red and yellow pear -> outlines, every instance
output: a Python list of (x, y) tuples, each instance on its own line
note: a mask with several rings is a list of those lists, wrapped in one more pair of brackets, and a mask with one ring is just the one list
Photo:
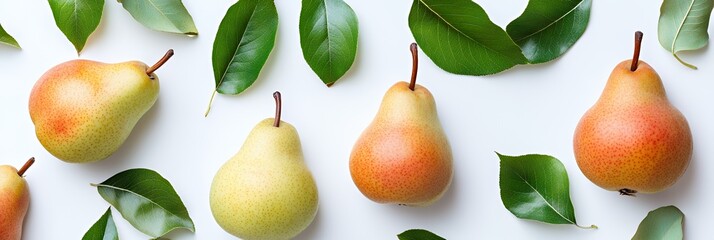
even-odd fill
[(424, 87), (415, 83), (418, 64), (417, 46), (414, 42), (411, 46), (413, 65), (411, 83), (398, 82), (389, 89), (384, 96), (379, 110), (372, 122), (364, 131), (353, 147), (349, 163), (352, 179), (360, 191), (368, 198), (379, 203), (389, 203), (413, 206), (427, 206), (438, 200), (448, 189), (452, 181), (453, 170), (451, 149), (438, 117), (435, 101), (431, 93)]
[(47, 151), (64, 162), (81, 163), (99, 161), (112, 155), (125, 141), (138, 121), (153, 105), (158, 98), (159, 88), (159, 81), (154, 71), (164, 64), (173, 54), (173, 50), (169, 50), (161, 60), (151, 67), (139, 61), (133, 61), (111, 64), (88, 60), (73, 60), (57, 65), (46, 72), (36, 83), (31, 93), (29, 104), (30, 115), (35, 127), (37, 138)]
[(669, 101), (660, 77), (651, 66), (639, 59), (642, 32), (636, 32), (634, 59), (623, 61), (615, 67), (598, 101), (584, 115), (577, 126), (574, 136), (574, 150), (577, 164), (587, 178), (597, 185), (607, 190), (618, 191), (624, 195), (632, 195), (636, 193), (655, 193), (666, 189), (675, 183), (685, 172), (691, 159), (693, 147), (691, 131), (685, 118)]
[(24, 219), (28, 209), (30, 199), (28, 187), (23, 175), (34, 162), (34, 158), (30, 158), (20, 170), (8, 165), (0, 166), (0, 240), (21, 240)]

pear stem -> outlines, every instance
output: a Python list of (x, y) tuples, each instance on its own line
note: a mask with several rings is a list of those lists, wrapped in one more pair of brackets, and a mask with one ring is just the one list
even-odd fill
[(413, 91), (415, 90), (418, 66), (418, 52), (417, 43), (412, 43), (410, 46), (410, 50), (412, 54), (413, 64), (412, 69), (411, 80), (409, 85), (409, 89)]
[(274, 96), (276, 106), (275, 109), (275, 117), (273, 125), (275, 127), (279, 127), (280, 123), (282, 103), (281, 105), (281, 95), (279, 91), (277, 91), (273, 93), (273, 98)]
[(32, 157), (21, 167), (21, 169), (17, 171), (18, 175), (22, 177), (24, 174), (35, 161), (35, 159), (36, 158)]
[(174, 55), (174, 51), (173, 49), (169, 49), (161, 59), (156, 63), (152, 66), (146, 70), (146, 74), (150, 76), (153, 80), (153, 78), (152, 74), (163, 65)]
[(643, 33), (640, 31), (636, 31), (635, 34), (635, 44), (634, 53), (630, 70), (633, 72), (637, 70), (638, 66), (640, 53), (641, 45), (643, 37)]

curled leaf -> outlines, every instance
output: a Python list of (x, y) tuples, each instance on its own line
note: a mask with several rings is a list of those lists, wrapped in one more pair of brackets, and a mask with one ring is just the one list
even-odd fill
[(149, 28), (154, 30), (173, 33), (179, 33), (191, 36), (199, 35), (192, 17), (183, 4), (181, 0), (118, 0), (123, 6), (132, 16), (136, 21)]
[(658, 27), (658, 35), (659, 41), (662, 47), (671, 52), (674, 57), (682, 64), (693, 69), (697, 69), (697, 67), (683, 61), (677, 54), (679, 51), (694, 50), (699, 49), (705, 46), (708, 42), (709, 36), (707, 31), (714, 3), (712, 0), (664, 0), (660, 9), (660, 15)]

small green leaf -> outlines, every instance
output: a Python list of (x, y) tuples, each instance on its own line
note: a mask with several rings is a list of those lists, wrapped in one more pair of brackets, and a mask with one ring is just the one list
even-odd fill
[(530, 63), (543, 63), (554, 59), (560, 56), (568, 50), (582, 35), (585, 31), (587, 27), (589, 19), (592, 0), (530, 0), (524, 12), (507, 26), (507, 32), (520, 47)]
[(132, 16), (135, 20), (147, 27), (154, 30), (173, 33), (180, 33), (192, 36), (198, 35), (198, 31), (190, 14), (183, 4), (181, 0), (118, 0), (123, 6)]
[(17, 41), (9, 34), (5, 31), (1, 24), (0, 25), (0, 43), (1, 43), (12, 46), (17, 48), (21, 48)]
[(694, 50), (704, 47), (708, 42), (709, 36), (707, 31), (711, 14), (714, 4), (714, 0), (664, 0), (661, 6), (658, 28), (658, 35), (659, 41), (663, 48), (671, 52), (678, 61), (690, 68), (697, 69), (695, 66), (685, 62), (676, 54), (681, 51)]
[(358, 36), (358, 24), (357, 17), (351, 7), (342, 0), (303, 0), (299, 26), (300, 32), (300, 40), (304, 58), (313, 70), (322, 80), (326, 85), (330, 86), (346, 73), (352, 65), (356, 57)]
[(577, 225), (574, 209), (569, 194), (569, 180), (564, 166), (559, 160), (551, 156), (534, 154), (514, 157), (497, 154), (500, 159), (500, 177), (499, 182), (502, 202), (506, 208), (518, 218), (535, 220), (555, 224), (572, 224), (582, 228), (597, 228), (596, 226), (584, 227)]
[(490, 20), (483, 8), (470, 0), (414, 0), (409, 16), (409, 26), (414, 37), (424, 52), (437, 66), (451, 73), (471, 75), (486, 75), (500, 72), (519, 64), (526, 64), (527, 60), (521, 50), (505, 31)]
[(118, 235), (117, 231), (111, 212), (111, 206), (103, 215), (85, 234), (81, 240), (118, 240)]
[(411, 229), (413, 230), (408, 230), (398, 235), (399, 240), (445, 240), (445, 238), (443, 238), (429, 231), (421, 229)]
[(96, 29), (100, 22), (102, 16), (104, 4), (104, 0), (48, 0), (57, 26), (74, 46), (77, 52), (80, 53), (85, 45), (88, 38)]
[(684, 215), (676, 206), (665, 206), (649, 212), (640, 224), (632, 240), (683, 240), (683, 221)]
[(278, 14), (273, 0), (240, 0), (229, 8), (219, 26), (214, 42), (212, 60), (216, 87), (209, 103), (209, 107), (205, 114), (208, 115), (212, 101), (216, 93), (235, 95), (240, 94), (254, 83), (273, 49), (275, 42), (278, 25)]
[(117, 174), (100, 184), (95, 184), (100, 195), (120, 212), (123, 217), (138, 230), (154, 238), (160, 237), (173, 230), (179, 228), (184, 228), (194, 231), (194, 225), (185, 206), (176, 192), (169, 182), (156, 172), (148, 169), (131, 169)]

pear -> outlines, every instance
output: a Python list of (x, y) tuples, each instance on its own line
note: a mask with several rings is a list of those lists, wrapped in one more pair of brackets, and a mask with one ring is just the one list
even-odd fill
[(219, 170), (213, 180), (210, 193), (210, 204), (213, 215), (218, 224), (227, 232), (242, 239), (250, 240), (257, 239), (273, 240), (291, 239), (308, 227), (313, 220), (318, 209), (318, 194), (316, 184), (304, 161), (300, 140), (296, 129), (291, 125), (280, 120), (281, 104), (280, 93), (275, 91), (276, 109), (276, 117), (263, 120), (255, 126), (236, 155), (226, 162)]
[(22, 229), (25, 216), (29, 206), (29, 192), (27, 184), (23, 176), (26, 171), (34, 162), (34, 158), (30, 158), (19, 171), (13, 167), (6, 165), (0, 166), (0, 239), (5, 240), (20, 240), (22, 237)]
[(624, 61), (617, 65), (610, 76), (599, 100), (584, 114), (575, 131), (574, 138), (574, 151), (577, 164), (585, 176), (595, 184), (607, 190), (618, 191), (623, 195), (633, 195), (637, 193), (653, 193), (661, 191), (673, 185), (686, 170), (691, 159), (693, 147), (691, 131), (685, 118), (668, 100), (660, 77), (651, 66), (639, 59), (642, 32), (637, 32), (634, 59)]
[(413, 58), (412, 78), (410, 83), (398, 82), (386, 92), (376, 117), (360, 136), (353, 148), (350, 158), (350, 170), (353, 181), (361, 192), (368, 198), (379, 203), (391, 203), (414, 206), (427, 206), (440, 199), (450, 186), (453, 173), (453, 166), (451, 149), (438, 117), (433, 96), (426, 88), (415, 83), (418, 64), (417, 46), (414, 42), (411, 46)]
[(32, 90), (29, 102), (30, 115), (35, 127), (37, 138), (47, 151), (63, 161), (71, 163), (83, 163), (103, 160), (115, 152), (127, 138), (138, 121), (153, 105), (158, 98), (159, 88), (159, 81), (154, 72), (173, 55), (173, 50), (169, 50), (163, 58), (151, 67), (137, 61), (109, 64), (87, 60), (73, 60), (58, 65), (47, 71), (37, 82)]

